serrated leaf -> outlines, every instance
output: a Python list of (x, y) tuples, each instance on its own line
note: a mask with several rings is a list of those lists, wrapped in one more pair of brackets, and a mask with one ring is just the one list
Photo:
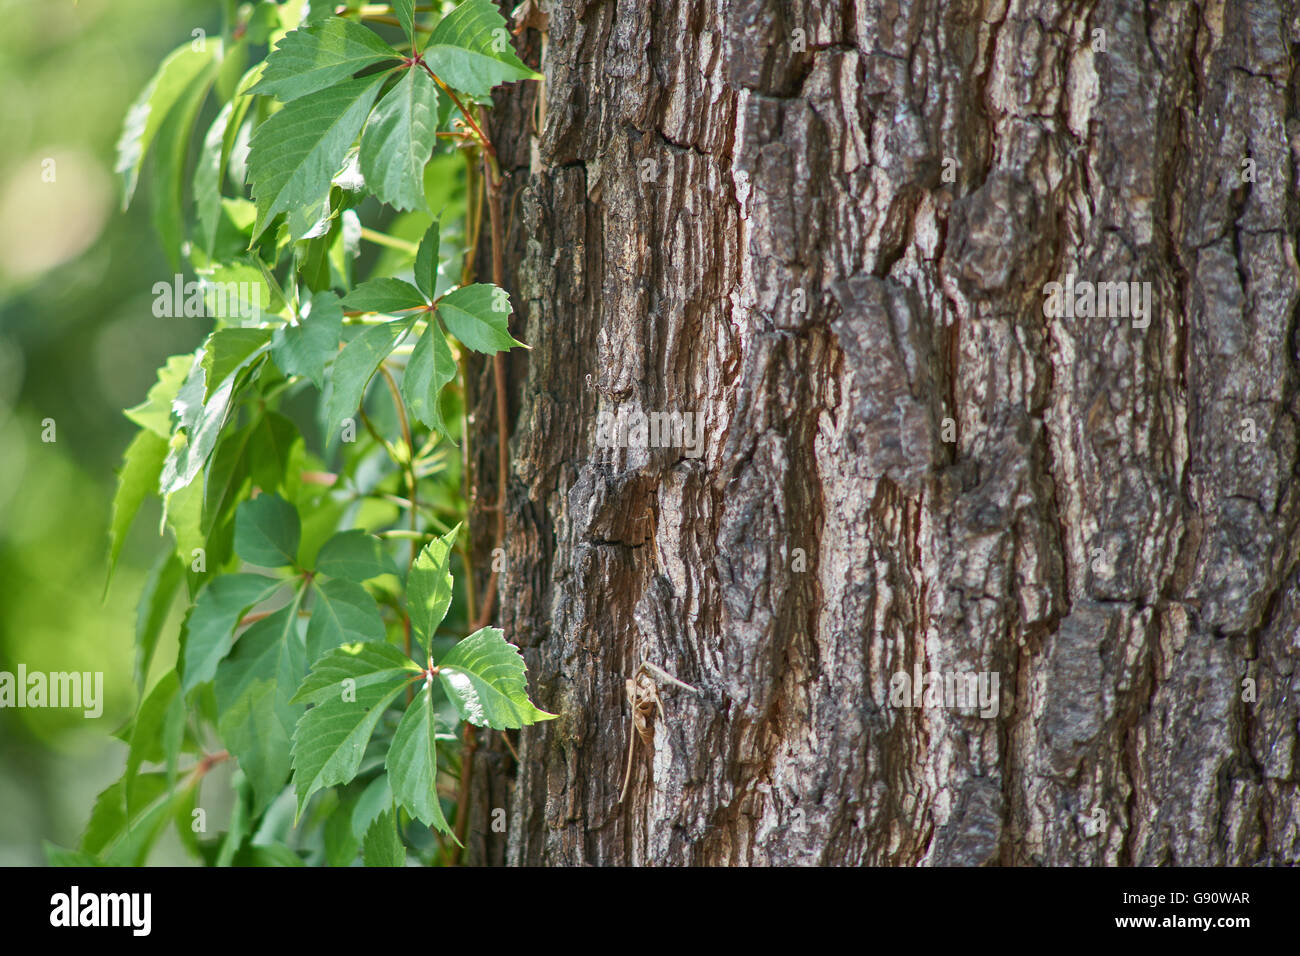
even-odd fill
[(161, 632), (183, 577), (183, 566), (172, 552), (162, 552), (148, 574), (138, 600), (135, 633), (136, 656), (135, 679), (138, 687), (142, 689), (147, 678)]
[(515, 729), (556, 717), (535, 707), (527, 697), (524, 661), (517, 648), (505, 641), (501, 629), (484, 627), (455, 645), (439, 664), (438, 676), (463, 719), (478, 726), (486, 726), (495, 729)]
[(385, 764), (394, 797), (412, 817), (456, 839), (443, 814), (436, 788), (437, 773), (436, 724), (430, 684), (426, 682), (414, 701), (407, 707), (393, 738)]
[(331, 18), (308, 28), (295, 30), (285, 35), (268, 56), (262, 78), (249, 92), (274, 96), (284, 102), (292, 101), (334, 84), (366, 68), (385, 61), (401, 58), (401, 54), (386, 43), (374, 32), (354, 21), (337, 17)]
[(477, 99), (487, 99), (495, 85), (522, 79), (537, 79), (541, 77), (520, 61), (511, 46), (506, 22), (492, 0), (466, 0), (436, 25), (423, 51), (423, 57), (433, 72), (455, 89), (462, 90)]
[(393, 0), (391, 5), (393, 12), (404, 29), (414, 49), (415, 45), (415, 27), (414, 23), (415, 7), (415, 0)]
[(248, 103), (247, 99), (233, 100), (225, 104), (207, 131), (194, 173), (193, 185), (197, 224), (198, 244), (205, 254), (211, 256), (222, 212), (222, 154), (227, 130), (232, 120), (237, 124), (241, 122)]
[(293, 740), (294, 789), (298, 799), (296, 815), (300, 815), (308, 799), (320, 788), (348, 783), (356, 776), (367, 744), (382, 714), (405, 686), (405, 680), (356, 686), (355, 699), (330, 697), (312, 707), (298, 721)]
[(227, 435), (217, 447), (205, 476), (202, 529), (207, 534), (215, 526), (224, 522), (250, 476), (255, 485), (264, 491), (272, 491), (282, 485), (293, 443), (298, 432), (290, 420), (275, 412), (267, 411), (244, 428)]
[(173, 669), (160, 679), (141, 703), (131, 730), (126, 768), (123, 782), (129, 805), (136, 805), (139, 796), (135, 784), (140, 767), (144, 762), (165, 763), (167, 767), (166, 775), (169, 780), (174, 780), (175, 768), (184, 735), (185, 709), (178, 676)]
[(451, 334), (467, 347), (478, 352), (489, 354), (524, 345), (511, 337), (508, 330), (508, 318), (511, 313), (508, 294), (495, 285), (480, 283), (457, 289), (441, 297), (436, 304), (437, 313)]
[(295, 702), (316, 704), (342, 698), (349, 692), (372, 686), (387, 686), (395, 682), (404, 684), (420, 673), (421, 669), (402, 652), (390, 644), (369, 642), (340, 646), (330, 651), (313, 663), (311, 672), (291, 699)]
[(48, 865), (52, 867), (102, 867), (106, 865), (98, 857), (83, 851), (63, 848), (46, 840), (42, 841), (43, 851)]
[(343, 301), (344, 307), (350, 311), (369, 312), (384, 314), (398, 313), (421, 308), (427, 305), (425, 298), (417, 288), (404, 280), (393, 278), (377, 278), (362, 284), (346, 295)]
[(248, 609), (270, 597), (282, 585), (281, 581), (253, 574), (228, 574), (215, 577), (199, 593), (182, 629), (181, 663), (182, 691), (187, 694), (195, 687), (213, 677), (218, 664), (230, 651), (236, 626)]
[(399, 570), (380, 538), (357, 529), (336, 533), (321, 547), (316, 560), (316, 573), (342, 578), (359, 583), (384, 574), (396, 574)]
[(412, 320), (403, 319), (368, 327), (346, 346), (335, 361), (332, 372), (327, 380), (323, 399), (326, 427), (329, 432), (337, 434), (342, 421), (354, 415), (362, 402), (368, 382), (383, 361), (392, 351), (398, 340), (410, 327)]
[(123, 177), (123, 209), (128, 206), (133, 196), (142, 164), (161, 127), (192, 82), (211, 64), (215, 45), (198, 52), (187, 42), (167, 56), (149, 82), (128, 110), (117, 146), (115, 172)]
[(342, 168), (348, 151), (360, 132), (383, 79), (382, 75), (342, 82), (294, 100), (259, 126), (251, 139), (247, 164), (248, 175), (259, 214), (253, 230), (253, 240), (262, 234), (272, 219), (281, 212), (287, 213), (290, 238), (302, 239), (327, 212), (332, 177)]
[(401, 393), (412, 415), (418, 420), (452, 441), (450, 433), (441, 414), (439, 398), (442, 388), (457, 377), (457, 365), (441, 329), (436, 322), (429, 322), (425, 331), (412, 351), (401, 385)]
[(177, 434), (173, 439), (160, 479), (160, 493), (165, 496), (188, 486), (204, 467), (229, 416), (238, 376), (230, 376), (216, 388), (208, 399), (204, 400), (206, 375), (202, 361), (203, 349), (196, 354), (196, 361), (180, 388), (172, 405), (178, 420)]
[(271, 330), (262, 328), (234, 328), (221, 329), (211, 334), (205, 342), (202, 362), (205, 373), (205, 401), (209, 401), (216, 385), (248, 365), (269, 347)]
[[(190, 82), (172, 109), (158, 132), (154, 148), (153, 175), (150, 203), (154, 228), (173, 270), (180, 269), (184, 227), (184, 195), (186, 163), (189, 145), (199, 110), (212, 84), (216, 67), (212, 62)], [(219, 40), (213, 43), (219, 47)]]
[(386, 633), (376, 600), (360, 585), (344, 579), (331, 579), (313, 583), (316, 596), (306, 637), (309, 659), (314, 661), (326, 652), (343, 644), (385, 640)]
[(437, 142), (439, 90), (431, 77), (423, 69), (407, 68), (402, 77), (377, 105), (362, 135), (360, 146), (361, 170), (367, 185), (379, 200), (399, 210), (424, 209), (423, 171)]
[(363, 864), (368, 867), (399, 867), (406, 865), (406, 851), (396, 827), (396, 820), (394, 812), (390, 810), (377, 817), (367, 831), (363, 844)]
[(131, 807), (127, 807), (124, 780), (119, 780), (103, 791), (98, 797), (80, 847), (83, 852), (94, 855), (110, 866), (139, 866), (143, 864), (151, 847), (170, 817), (176, 801), (184, 798), (188, 788), (172, 793), (165, 774), (142, 774), (136, 780), (136, 798)]
[[(142, 428), (146, 428), (164, 439), (168, 439), (172, 431), (172, 404), (179, 390), (189, 374), (195, 359), (193, 353), (169, 357), (163, 367), (158, 370), (157, 381), (150, 389), (144, 402), (125, 411), (126, 417)], [(161, 283), (170, 290), (170, 283)]]
[(125, 453), (123, 465), (118, 475), (118, 482), (112, 505), (112, 514), (109, 532), (110, 541), (108, 574), (105, 581), (105, 591), (112, 577), (129, 529), (145, 498), (157, 493), (158, 483), (168, 452), (168, 443), (151, 430), (142, 429), (130, 443)]
[(289, 700), (306, 669), (306, 656), (297, 625), (301, 594), (293, 602), (252, 625), (240, 638), (230, 656), (219, 664), (213, 686), (219, 717), (218, 729), (227, 748), (246, 775), (256, 795), (254, 814), (259, 814), (282, 789), (290, 769), (290, 749), (294, 726), (304, 710)]
[(286, 376), (300, 375), (309, 379), (320, 389), (324, 389), (324, 373), (326, 365), (337, 353), (343, 322), (342, 303), (333, 292), (325, 291), (313, 295), (309, 311), (297, 324), (278, 327), (274, 331), (271, 348), (273, 360)]
[(236, 553), (247, 562), (258, 566), (271, 568), (295, 565), (301, 537), (301, 523), (296, 507), (274, 494), (262, 494), (255, 498), (241, 503), (237, 510), (234, 543)]
[(436, 293), (439, 245), (440, 241), (440, 221), (436, 217), (425, 233), (418, 247), (414, 265), (414, 277), (417, 288), (431, 301)]
[(445, 535), (430, 542), (421, 552), (412, 565), (407, 578), (408, 610), (412, 626), (423, 647), (428, 649), (433, 635), (449, 609), (452, 596), (452, 577), (450, 569), (450, 560), (459, 530), (459, 525)]

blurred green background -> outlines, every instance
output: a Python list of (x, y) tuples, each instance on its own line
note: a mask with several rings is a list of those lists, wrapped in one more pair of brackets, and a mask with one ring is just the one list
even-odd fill
[[(120, 410), (141, 401), (164, 357), (197, 347), (209, 320), (153, 317), (151, 285), (173, 275), (150, 226), (147, 202), (122, 213), (113, 152), (126, 109), (168, 52), (189, 39), (195, 27), (219, 35), (222, 4), (216, 0), (0, 0), (0, 85), (0, 433), (0, 671), (103, 671), (105, 698), (103, 716), (87, 720), (79, 710), (0, 708), (0, 865), (43, 865), (42, 840), (75, 846), (97, 793), (121, 774), (127, 748), (111, 736), (130, 716), (136, 698), (132, 680), (135, 598), (157, 546), (158, 508), (148, 503), (135, 525), (111, 589), (104, 597), (109, 510), (119, 459), (134, 430)], [(171, 833), (150, 862), (188, 863)], [(53, 419), (55, 442), (41, 441), (45, 419)], [(164, 637), (174, 642), (178, 610)]]

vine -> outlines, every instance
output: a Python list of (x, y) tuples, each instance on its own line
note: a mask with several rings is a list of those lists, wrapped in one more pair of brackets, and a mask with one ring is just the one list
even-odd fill
[[(502, 271), (501, 172), (481, 112), (496, 85), (539, 78), (513, 52), (504, 20), (491, 0), (466, 0), (447, 13), (406, 0), (331, 8), (292, 0), (229, 6), (222, 38), (196, 37), (168, 56), (128, 113), (117, 154), (128, 205), (146, 160), (152, 160), (151, 209), (156, 230), (175, 268), (185, 261), (198, 279), (155, 286), (155, 314), (210, 314), (216, 326), (193, 353), (169, 357), (143, 403), (125, 412), (140, 429), (125, 452), (110, 528), (110, 578), (141, 504), (157, 496), (167, 543), (142, 588), (137, 625), (139, 708), (120, 736), (128, 748), (125, 774), (100, 795), (78, 850), (50, 847), (51, 862), (139, 864), (172, 820), (186, 847), (208, 865), (350, 864), (455, 863), (463, 846), (473, 726), (505, 731), (553, 717), (528, 700), (523, 658), (491, 622), (498, 576), (476, 602), (467, 540), (469, 432), (465, 418), (465, 358), (470, 351), (493, 355), (498, 455), (495, 543), (503, 543), (507, 460), (505, 352), (514, 347)], [(209, 837), (199, 789), (211, 770), (231, 764), (234, 809), (224, 830)], [(475, 282), (473, 262), (486, 203), (493, 281)], [(206, 106), (212, 115), (189, 177), (189, 141)], [(164, 631), (178, 597), (187, 608), (174, 648)], [(464, 259), (454, 281), (442, 270), (442, 251)]]

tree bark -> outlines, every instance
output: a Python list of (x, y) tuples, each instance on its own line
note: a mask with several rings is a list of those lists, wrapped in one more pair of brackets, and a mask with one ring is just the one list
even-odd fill
[[(1300, 8), (1294, 0), (1189, 3), (812, 0), (552, 0), (547, 25), (518, 35), (521, 52), (546, 80), (499, 92), (491, 123), (506, 177), (507, 281), (516, 308), (511, 329), (533, 350), (512, 355), (506, 560), (495, 618), (524, 650), (534, 699), (560, 718), (519, 734), (517, 767), (498, 735), (483, 735), (475, 759), (470, 860), (514, 864), (1240, 865), (1300, 863), (1297, 725), (1300, 714), (1300, 502), (1297, 498), (1297, 217), (1300, 211)], [(703, 455), (672, 448), (600, 448), (600, 412), (692, 412), (703, 420)], [(1151, 320), (1044, 315), (1046, 284), (1074, 281), (1151, 283)], [(899, 678), (933, 672), (998, 674), (997, 716), (960, 706), (903, 706), (890, 694)], [(619, 803), (632, 717), (624, 682), (645, 659), (699, 690), (657, 681), (666, 714), (636, 749), (627, 800)], [(476, 495), (495, 501), (490, 365), (473, 383)], [(481, 588), (490, 562), (492, 516), (474, 518)], [(490, 827), (492, 809), (505, 808), (504, 834)]]

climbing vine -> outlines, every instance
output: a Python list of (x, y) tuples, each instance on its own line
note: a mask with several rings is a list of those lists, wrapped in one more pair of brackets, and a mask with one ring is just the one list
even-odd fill
[[(465, 360), (468, 351), (494, 355), (499, 443), (497, 489), (505, 489), (504, 351), (521, 346), (509, 333), (510, 300), (502, 287), (500, 170), (481, 113), (496, 85), (538, 78), (514, 53), (505, 21), (491, 0), (417, 7), (413, 1), (338, 6), (292, 0), (228, 6), (222, 37), (195, 35), (166, 58), (128, 113), (117, 153), (127, 205), (147, 162), (151, 169), (150, 206), (156, 232), (178, 275), (155, 286), (154, 314), (210, 316), (214, 327), (194, 353), (169, 357), (143, 402), (125, 413), (140, 429), (126, 451), (111, 519), (110, 562), (115, 565), (143, 501), (158, 497), (165, 543), (140, 595), (137, 628), (139, 708), (119, 735), (129, 748), (125, 774), (99, 797), (79, 849), (49, 848), (53, 862), (141, 864), (171, 820), (189, 851), (210, 865), (353, 864), (454, 863), (465, 840), (463, 723), (507, 732), (551, 717), (528, 700), (523, 657), (490, 622), (494, 585), (475, 602), (466, 523), (472, 486), (466, 473)], [(492, 246), (493, 282), (475, 282), (473, 259), (486, 205)], [(231, 767), (232, 798), (214, 798), (202, 781), (215, 766)], [(207, 820), (208, 802), (234, 805), (224, 826)], [(186, 609), (175, 641), (166, 625), (177, 604)], [(501, 544), (503, 503), (498, 497), (496, 539)]]

